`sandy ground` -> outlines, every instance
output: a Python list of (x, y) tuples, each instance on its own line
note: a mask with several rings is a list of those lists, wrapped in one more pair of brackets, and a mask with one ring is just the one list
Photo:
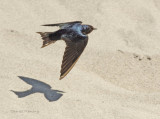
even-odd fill
[[(160, 32), (160, 0), (93, 0), (49, 0), (1, 0), (0, 11), (0, 34), (0, 88), (0, 115), (2, 119), (88, 119), (160, 119)], [(63, 80), (59, 80), (60, 70), (61, 63), (65, 46), (64, 42), (60, 41), (41, 50), (42, 41), (39, 35), (34, 32), (41, 31), (52, 31), (57, 30), (57, 27), (43, 27), (39, 25), (45, 24), (72, 21), (81, 20), (85, 24), (90, 24), (99, 29), (92, 32), (89, 36), (89, 42), (84, 52), (75, 66), (72, 70)]]

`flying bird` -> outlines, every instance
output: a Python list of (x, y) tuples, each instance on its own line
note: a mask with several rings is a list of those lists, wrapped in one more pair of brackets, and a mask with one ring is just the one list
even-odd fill
[(88, 34), (92, 32), (92, 31), (97, 29), (90, 25), (85, 25), (80, 21), (75, 21), (71, 22), (62, 23), (52, 24), (46, 24), (41, 26), (58, 26), (60, 29), (54, 32), (36, 32), (40, 34), (43, 40), (43, 44), (41, 48), (43, 48), (53, 43), (54, 43), (59, 40), (64, 40), (66, 44), (66, 46), (65, 50), (61, 67), (60, 76), (60, 80), (66, 76), (70, 71), (78, 60), (80, 56), (84, 50), (88, 42)]

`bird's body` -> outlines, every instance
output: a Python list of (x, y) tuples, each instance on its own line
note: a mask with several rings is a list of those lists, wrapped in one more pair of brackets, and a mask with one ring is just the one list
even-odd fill
[(89, 25), (82, 25), (82, 22), (80, 21), (76, 21), (74, 22), (60, 23), (56, 24), (52, 24), (42, 25), (45, 26), (58, 26), (61, 28), (57, 31), (53, 32), (36, 32), (38, 33), (42, 36), (43, 42), (42, 48), (49, 45), (49, 44), (54, 43), (58, 40), (62, 40), (61, 39), (65, 41), (67, 46), (66, 47), (64, 54), (62, 63), (61, 68), (61, 74), (60, 79), (64, 78), (69, 72), (73, 67), (77, 61), (79, 57), (82, 53), (87, 44), (88, 40), (88, 34), (93, 30), (94, 30), (93, 26)]

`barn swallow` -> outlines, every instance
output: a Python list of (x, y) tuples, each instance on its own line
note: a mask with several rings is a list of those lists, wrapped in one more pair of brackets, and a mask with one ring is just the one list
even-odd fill
[(54, 32), (36, 32), (40, 34), (43, 40), (43, 44), (41, 48), (43, 48), (53, 43), (54, 43), (59, 40), (64, 40), (66, 44), (66, 46), (65, 50), (61, 67), (60, 76), (60, 80), (66, 76), (70, 71), (78, 60), (80, 56), (84, 50), (88, 42), (88, 34), (92, 32), (92, 31), (97, 29), (90, 25), (85, 25), (80, 21), (75, 21), (71, 22), (62, 23), (52, 24), (46, 24), (41, 26), (58, 26), (60, 29)]

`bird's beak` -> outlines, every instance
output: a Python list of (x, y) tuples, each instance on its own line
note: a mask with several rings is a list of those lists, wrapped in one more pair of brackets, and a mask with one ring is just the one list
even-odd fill
[(93, 30), (97, 30), (97, 28), (93, 28)]

